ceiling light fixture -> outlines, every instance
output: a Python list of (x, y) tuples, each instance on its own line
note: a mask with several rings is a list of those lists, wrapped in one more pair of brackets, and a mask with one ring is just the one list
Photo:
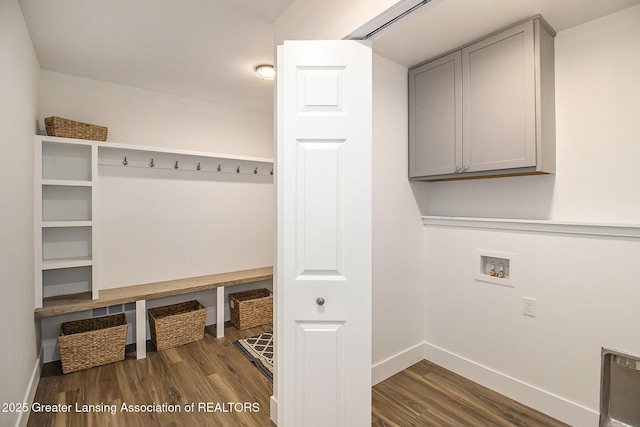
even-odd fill
[(263, 64), (262, 65), (258, 65), (255, 69), (256, 76), (262, 79), (269, 80), (273, 80), (275, 76), (275, 72), (274, 67), (273, 65)]

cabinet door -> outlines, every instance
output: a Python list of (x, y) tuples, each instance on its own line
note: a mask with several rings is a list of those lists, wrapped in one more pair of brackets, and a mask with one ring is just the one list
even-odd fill
[(534, 33), (532, 22), (528, 22), (476, 43), (462, 50), (463, 84), (463, 170), (467, 172), (483, 171), (536, 166)]
[(462, 162), (462, 93), (461, 52), (458, 51), (423, 65), (410, 71), (409, 78), (409, 177), (420, 177), (447, 174), (458, 172)]

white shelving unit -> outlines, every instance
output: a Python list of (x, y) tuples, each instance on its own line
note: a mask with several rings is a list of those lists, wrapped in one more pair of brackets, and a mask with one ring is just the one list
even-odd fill
[(86, 299), (89, 292), (92, 299), (98, 299), (100, 287), (98, 281), (99, 248), (98, 235), (99, 220), (96, 216), (98, 200), (98, 165), (144, 168), (169, 169), (202, 173), (242, 175), (256, 176), (265, 179), (273, 174), (273, 159), (232, 155), (155, 147), (44, 136), (35, 136), (35, 151), (35, 308), (43, 308), (47, 298)]
[(34, 203), (35, 243), (35, 308), (41, 308), (46, 298), (90, 292), (93, 299), (98, 298), (97, 271), (94, 261), (97, 251), (94, 210), (96, 198), (95, 173), (97, 169), (98, 149), (94, 142), (37, 136), (35, 142), (35, 199)]

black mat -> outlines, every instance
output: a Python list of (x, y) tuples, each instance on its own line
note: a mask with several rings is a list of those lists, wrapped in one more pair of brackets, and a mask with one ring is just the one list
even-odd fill
[(248, 359), (253, 362), (260, 371), (273, 383), (273, 333), (264, 333), (259, 335), (244, 339), (238, 340), (233, 343), (243, 354)]

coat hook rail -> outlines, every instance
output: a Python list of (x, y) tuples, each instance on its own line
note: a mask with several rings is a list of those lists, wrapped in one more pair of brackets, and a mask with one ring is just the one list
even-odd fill
[(202, 162), (200, 158), (170, 159), (163, 159), (158, 162), (155, 157), (149, 158), (147, 163), (143, 157), (130, 156), (129, 154), (120, 153), (114, 157), (100, 157), (99, 164), (105, 166), (124, 166), (130, 168), (153, 168), (158, 169), (190, 171), (202, 173), (217, 173), (234, 174), (254, 176), (274, 176), (274, 171), (273, 167), (268, 167), (261, 162), (252, 161), (248, 160), (241, 163), (224, 163)]

